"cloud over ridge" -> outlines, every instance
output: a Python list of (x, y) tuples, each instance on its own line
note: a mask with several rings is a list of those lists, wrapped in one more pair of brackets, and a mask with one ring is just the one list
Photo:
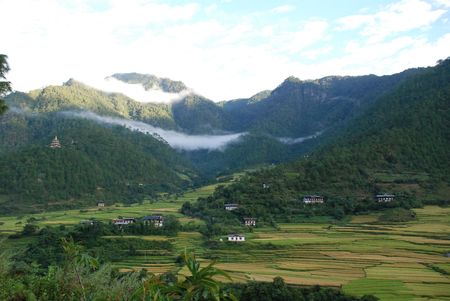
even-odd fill
[(91, 112), (81, 111), (65, 111), (60, 114), (70, 117), (87, 119), (106, 124), (123, 126), (131, 130), (154, 135), (161, 138), (165, 141), (173, 148), (179, 150), (193, 151), (196, 150), (218, 150), (222, 151), (231, 143), (236, 143), (245, 133), (237, 133), (221, 135), (189, 135), (184, 133), (171, 130), (167, 130), (153, 126), (143, 122), (130, 120), (114, 117), (101, 116)]

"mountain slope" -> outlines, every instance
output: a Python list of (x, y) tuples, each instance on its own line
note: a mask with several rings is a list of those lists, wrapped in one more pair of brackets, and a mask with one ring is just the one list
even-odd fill
[(260, 131), (277, 136), (292, 137), (292, 138), (310, 135), (344, 124), (370, 107), (380, 96), (394, 87), (404, 79), (420, 71), (416, 69), (411, 69), (395, 75), (378, 77), (373, 75), (352, 77), (342, 77), (332, 76), (310, 81), (302, 81), (294, 77), (287, 78), (283, 83), (270, 93), (261, 93), (248, 100), (245, 105), (236, 105), (236, 101), (222, 104), (229, 117), (234, 117), (234, 123), (237, 128), (256, 131)]
[[(373, 203), (372, 198), (375, 193), (388, 192), (406, 196), (414, 195), (423, 200), (440, 200), (448, 198), (450, 187), (450, 116), (450, 58), (435, 67), (426, 70), (406, 80), (396, 88), (379, 99), (376, 104), (358, 118), (352, 121), (343, 133), (331, 143), (324, 146), (313, 154), (295, 162), (253, 173), (235, 184), (217, 190), (211, 198), (199, 202), (193, 210), (198, 210), (211, 216), (222, 210), (223, 202), (238, 202), (244, 207), (239, 214), (269, 214), (298, 212), (298, 199), (307, 194), (318, 194), (327, 196), (330, 206), (338, 206), (342, 212), (357, 212)], [(353, 203), (349, 201), (335, 202), (346, 199), (355, 200), (367, 200), (359, 203)], [(263, 184), (269, 185), (270, 189), (262, 189)]]
[[(109, 203), (116, 201), (134, 202), (148, 196), (155, 196), (160, 192), (177, 192), (191, 185), (196, 176), (191, 165), (165, 143), (151, 136), (130, 131), (121, 127), (106, 127), (90, 121), (67, 118), (58, 114), (30, 116), (11, 112), (0, 118), (0, 154), (0, 197), (3, 201), (1, 205), (4, 210), (23, 210), (33, 208), (45, 208), (48, 204), (70, 206), (88, 203), (92, 204), (97, 200), (103, 200)], [(62, 145), (62, 149), (52, 149), (47, 146), (55, 135), (58, 135)], [(20, 204), (20, 208), (14, 207)]]
[(91, 111), (101, 115), (113, 116), (143, 121), (155, 126), (172, 129), (176, 127), (169, 105), (163, 104), (141, 103), (119, 93), (108, 93), (92, 88), (72, 79), (60, 86), (49, 86), (43, 89), (35, 90), (27, 94), (21, 93), (14, 93), (6, 97), (7, 104), (11, 107), (19, 107), (28, 111), (34, 112), (45, 113), (68, 110), (82, 110)]

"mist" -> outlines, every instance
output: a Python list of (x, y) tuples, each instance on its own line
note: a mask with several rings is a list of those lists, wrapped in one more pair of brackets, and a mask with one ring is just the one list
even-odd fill
[(108, 77), (106, 78), (95, 78), (87, 79), (80, 80), (84, 83), (92, 87), (106, 92), (115, 93), (121, 93), (139, 102), (148, 103), (168, 103), (172, 102), (177, 101), (192, 93), (192, 90), (184, 90), (179, 93), (171, 93), (165, 92), (159, 89), (155, 89), (145, 90), (141, 84), (131, 84), (123, 82), (112, 77)]
[(301, 143), (307, 140), (312, 139), (317, 137), (323, 133), (323, 131), (318, 131), (320, 132), (317, 132), (312, 135), (301, 137), (296, 138), (282, 137), (277, 138), (279, 141), (285, 144), (291, 145), (294, 144)]
[(223, 151), (228, 144), (238, 142), (245, 133), (239, 133), (220, 135), (190, 135), (175, 131), (158, 128), (143, 122), (136, 121), (113, 117), (101, 116), (91, 112), (78, 112), (66, 111), (60, 113), (66, 116), (91, 120), (95, 121), (99, 123), (123, 126), (131, 130), (153, 135), (158, 138), (160, 137), (170, 145), (174, 149), (190, 151), (199, 150), (218, 150)]

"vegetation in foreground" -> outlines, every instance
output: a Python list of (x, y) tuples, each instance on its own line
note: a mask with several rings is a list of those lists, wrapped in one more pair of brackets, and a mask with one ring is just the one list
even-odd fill
[(218, 300), (305, 300), (330, 301), (334, 300), (345, 301), (371, 301), (379, 299), (372, 296), (364, 296), (360, 298), (348, 296), (338, 290), (316, 287), (311, 289), (288, 287), (280, 277), (275, 278), (272, 284), (253, 283), (224, 287), (216, 278), (220, 276), (231, 279), (224, 271), (215, 267), (212, 263), (203, 268), (194, 256), (185, 254), (180, 257), (180, 264), (188, 270), (187, 274), (168, 273), (157, 276), (143, 271), (124, 274), (119, 273), (109, 265), (100, 265), (96, 259), (83, 252), (82, 247), (69, 240), (63, 240), (64, 259), (59, 266), (49, 266), (43, 274), (31, 269), (24, 274), (5, 253), (0, 254), (0, 299), (5, 300), (102, 300)]

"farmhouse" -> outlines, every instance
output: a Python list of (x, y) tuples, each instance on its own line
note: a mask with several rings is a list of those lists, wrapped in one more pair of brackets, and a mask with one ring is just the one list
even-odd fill
[(238, 234), (232, 234), (228, 235), (228, 241), (237, 242), (241, 242), (245, 241), (245, 236)]
[(61, 145), (57, 137), (58, 136), (55, 136), (51, 143), (49, 147), (54, 149), (59, 148), (61, 148)]
[(118, 225), (127, 225), (135, 222), (135, 219), (133, 218), (120, 218), (118, 219), (113, 219), (112, 222), (113, 224)]
[(395, 199), (395, 195), (389, 194), (379, 194), (375, 196), (377, 197), (376, 198), (379, 203), (386, 202), (390, 202), (394, 200)]
[(308, 204), (320, 204), (324, 203), (324, 198), (323, 196), (315, 195), (308, 195), (303, 197), (303, 203)]
[(155, 226), (156, 227), (162, 227), (164, 223), (164, 217), (160, 215), (152, 215), (150, 216), (146, 216), (143, 218), (142, 219), (143, 222), (147, 224), (151, 224)]
[(231, 211), (239, 208), (239, 204), (231, 203), (227, 204), (224, 205), (225, 209), (226, 210)]
[(101, 208), (105, 207), (105, 203), (103, 202), (98, 202), (97, 205), (97, 207)]
[(250, 218), (246, 217), (248, 218), (243, 218), (244, 222), (245, 225), (248, 226), (256, 226), (256, 218)]

